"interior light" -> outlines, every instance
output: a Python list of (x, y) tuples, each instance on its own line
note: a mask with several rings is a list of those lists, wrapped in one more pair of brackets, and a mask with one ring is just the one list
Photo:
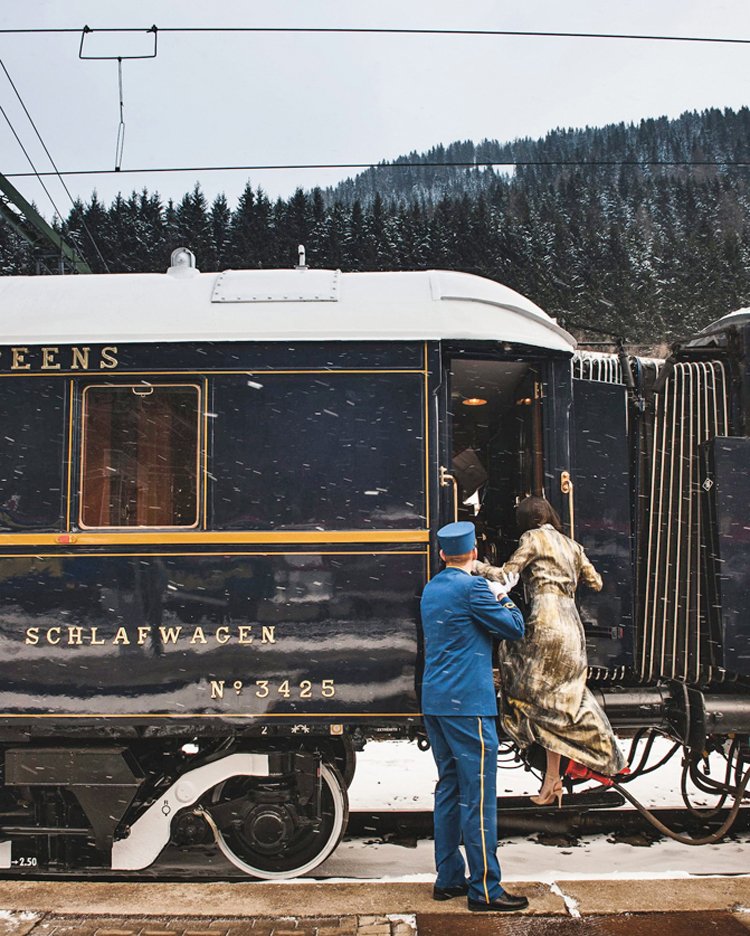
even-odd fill
[(487, 404), (487, 400), (480, 398), (474, 397), (472, 398), (467, 398), (462, 401), (463, 406), (482, 406)]

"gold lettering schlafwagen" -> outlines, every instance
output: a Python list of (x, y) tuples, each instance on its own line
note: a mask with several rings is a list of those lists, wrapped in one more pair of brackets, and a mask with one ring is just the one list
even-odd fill
[(222, 645), (234, 640), (240, 645), (251, 645), (257, 638), (261, 644), (276, 643), (275, 625), (262, 625), (259, 635), (252, 625), (224, 626), (208, 629), (198, 626), (187, 628), (180, 626), (139, 626), (133, 629), (118, 627), (112, 636), (101, 636), (99, 626), (86, 627), (69, 625), (44, 628), (33, 626), (25, 630), (25, 644), (32, 646), (79, 646), (86, 644), (101, 646), (106, 644), (124, 646), (134, 644), (140, 646), (157, 639), (164, 645), (181, 643), (205, 645), (211, 643)]

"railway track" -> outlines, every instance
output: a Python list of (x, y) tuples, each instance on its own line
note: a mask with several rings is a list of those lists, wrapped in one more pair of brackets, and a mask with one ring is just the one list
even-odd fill
[[(569, 837), (613, 833), (619, 836), (639, 836), (655, 841), (663, 836), (634, 809), (623, 809), (625, 799), (615, 791), (573, 794), (564, 799), (561, 807), (539, 807), (529, 803), (528, 797), (505, 797), (498, 800), (498, 831), (501, 839), (539, 834), (543, 842), (545, 836)], [(432, 811), (398, 811), (357, 812), (350, 814), (347, 837), (379, 838), (391, 842), (428, 838), (432, 833)], [(650, 810), (662, 823), (681, 833), (695, 836), (718, 829), (727, 818), (730, 810), (722, 809), (702, 824), (684, 809), (667, 808)], [(740, 810), (731, 831), (738, 832), (750, 829), (750, 804)]]

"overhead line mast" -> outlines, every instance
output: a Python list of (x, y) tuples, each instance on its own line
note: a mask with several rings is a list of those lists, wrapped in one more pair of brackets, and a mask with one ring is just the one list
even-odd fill
[[(92, 272), (89, 266), (78, 250), (61, 237), (8, 180), (4, 175), (0, 174), (0, 217), (9, 224), (12, 229), (32, 246), (38, 267), (45, 265), (44, 260), (53, 257), (61, 272), (86, 273)], [(48, 272), (54, 272), (48, 267)]]

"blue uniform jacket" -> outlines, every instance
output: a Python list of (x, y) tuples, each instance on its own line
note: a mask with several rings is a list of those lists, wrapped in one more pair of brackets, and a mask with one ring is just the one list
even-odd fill
[(425, 644), (425, 665), (422, 688), (422, 710), (424, 714), (460, 716), (469, 715), (497, 715), (497, 704), (492, 675), (492, 650), (493, 638), (515, 640), (524, 636), (524, 621), (520, 612), (510, 599), (496, 600), (485, 579), (450, 566), (441, 572), (425, 586), (421, 602), (421, 615)]

